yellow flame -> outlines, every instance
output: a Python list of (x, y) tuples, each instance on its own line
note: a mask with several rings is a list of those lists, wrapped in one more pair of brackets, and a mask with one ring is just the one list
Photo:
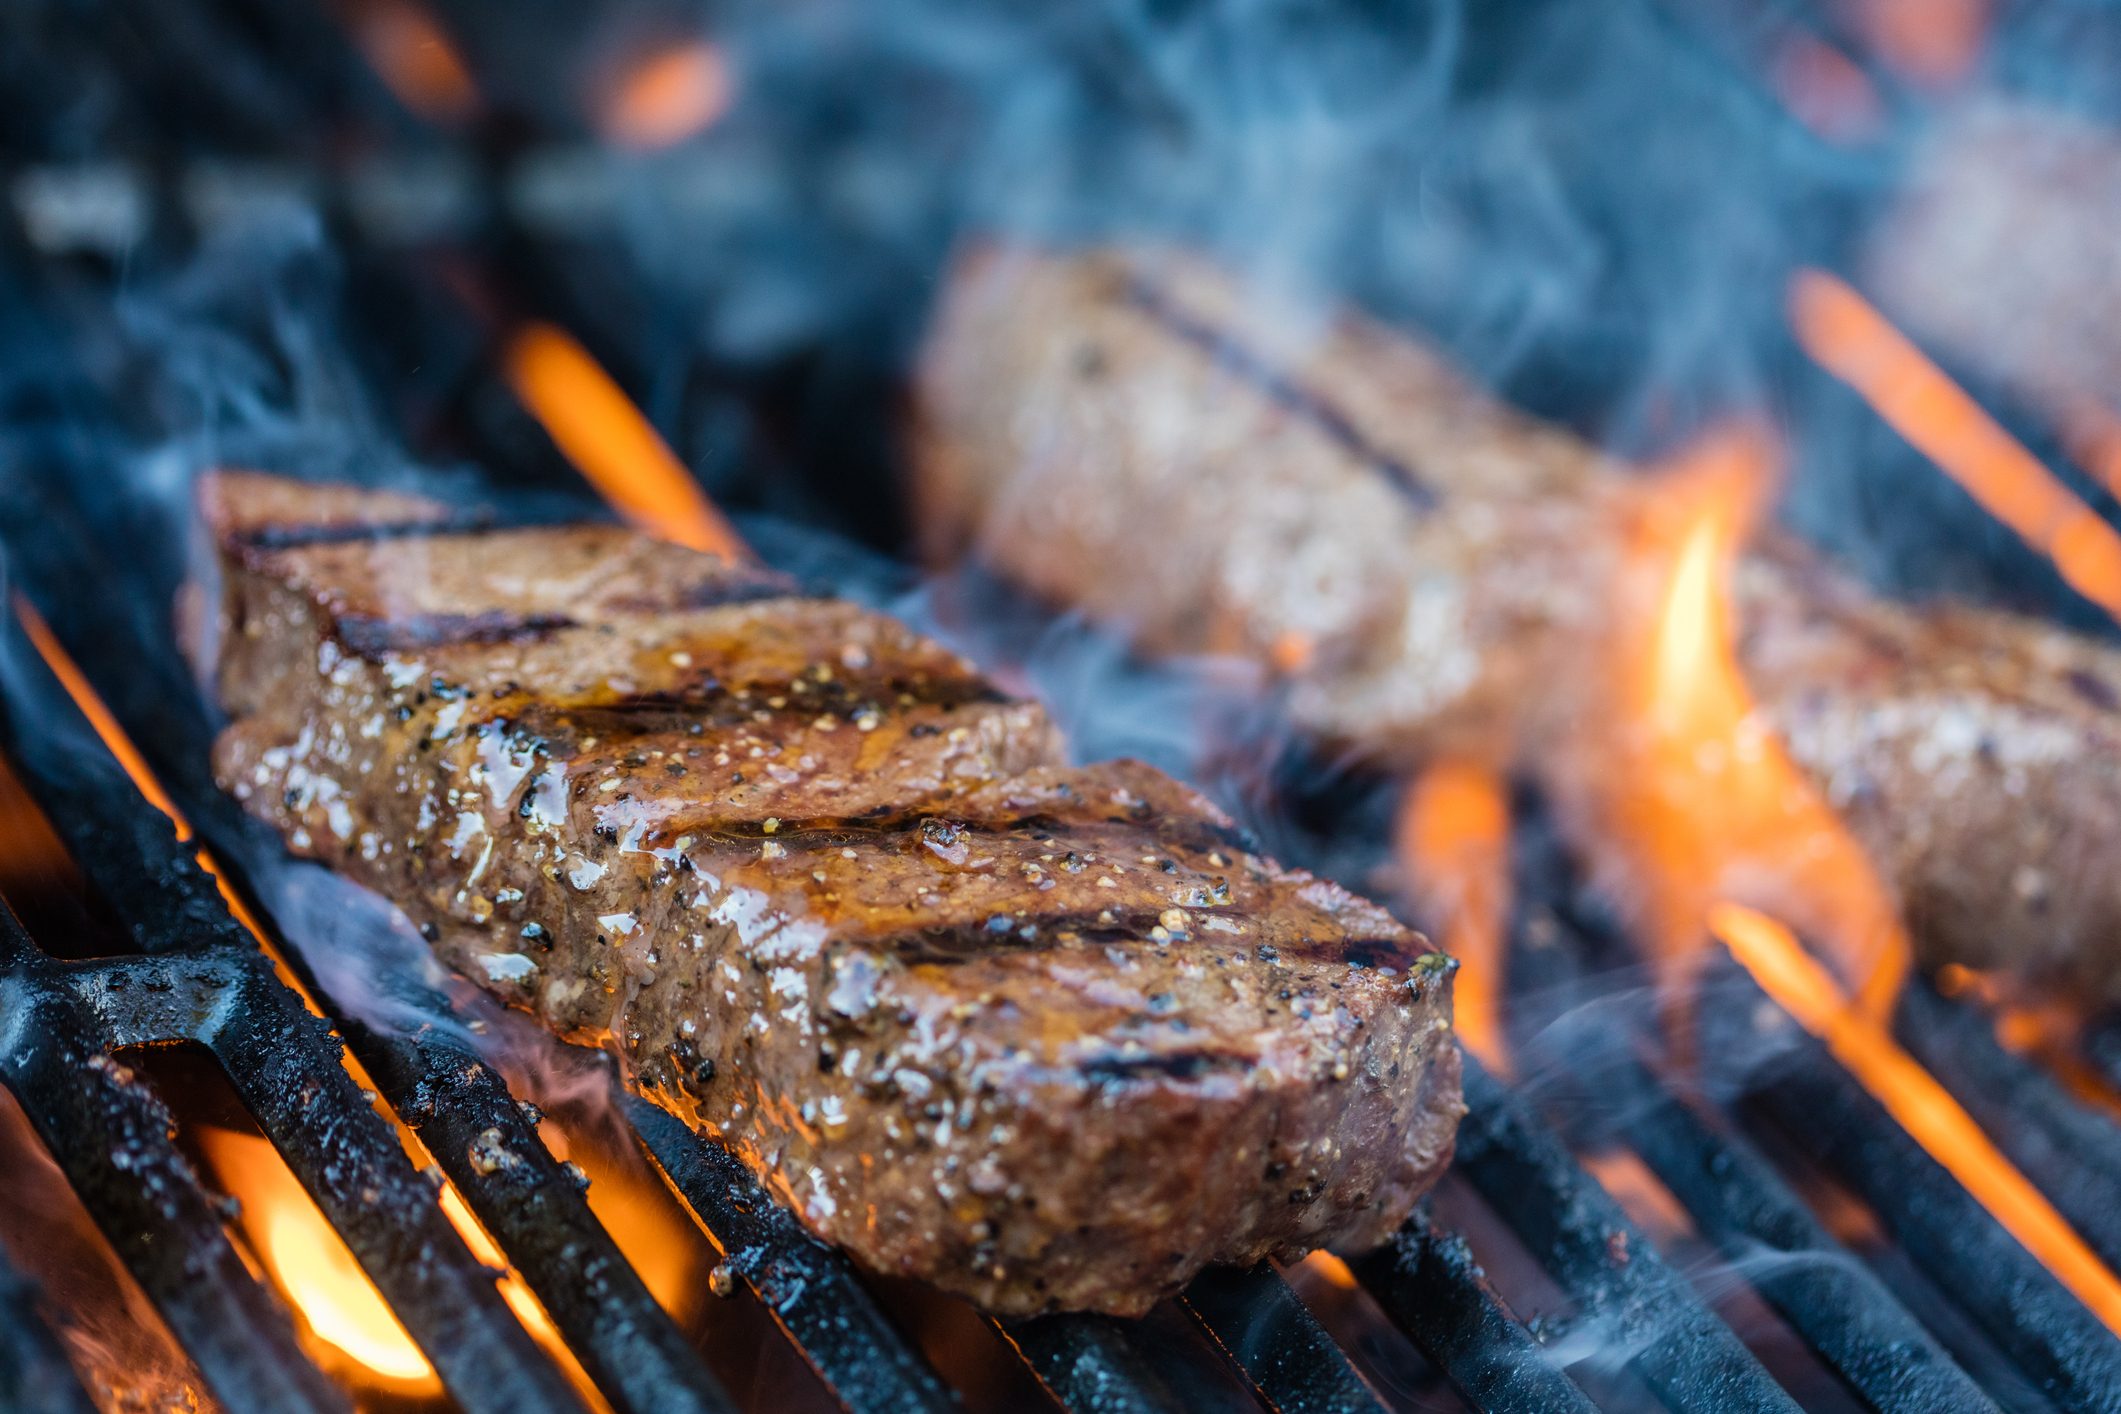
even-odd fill
[(427, 1393), (440, 1387), (435, 1371), (367, 1277), (353, 1255), (264, 1138), (226, 1130), (203, 1129), (199, 1138), (221, 1184), (241, 1200), (239, 1223), (273, 1283), (300, 1314), (311, 1335), (377, 1379), (395, 1385), (416, 1385)]
[(1490, 1068), (1507, 1075), (1509, 1059), (1501, 1034), (1501, 1004), (1505, 966), (1504, 921), (1509, 905), (1507, 854), (1510, 809), (1502, 781), (1493, 771), (1471, 762), (1445, 761), (1427, 768), (1407, 789), (1396, 821), (1395, 852), (1417, 916), (1439, 930), (1441, 944), (1462, 963), (1454, 989), (1455, 1024), (1462, 1042)]
[(1678, 1005), (1702, 953), (1702, 922), (1711, 903), (1728, 896), (1789, 912), (1823, 941), (1877, 1016), (1887, 1014), (1907, 973), (1910, 951), (1894, 898), (1837, 815), (1790, 757), (1751, 697), (1741, 666), (1730, 577), (1774, 475), (1775, 447), (1760, 428), (1731, 427), (1703, 439), (1667, 468), (1636, 505), (1630, 559), (1617, 594), (1612, 638), (1598, 666), (1615, 680), (1609, 711), (1593, 714), (1565, 739), (1548, 771), (1614, 893), (1628, 902)]

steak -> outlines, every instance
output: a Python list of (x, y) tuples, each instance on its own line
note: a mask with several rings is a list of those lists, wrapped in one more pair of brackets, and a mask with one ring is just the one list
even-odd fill
[[(1438, 352), (1353, 314), (1278, 308), (1200, 258), (1175, 251), (1106, 249), (1071, 255), (994, 247), (965, 260), (945, 295), (922, 360), (914, 437), (917, 519), (936, 558), (969, 551), (1043, 597), (1123, 627), (1149, 652), (1230, 654), (1257, 662), (1303, 729), (1396, 767), (1447, 755), (1554, 772), (1600, 672), (1584, 648), (1599, 643), (1639, 499), (1624, 469), (1572, 434), (1510, 410), (1467, 384)], [(2121, 825), (2121, 654), (2109, 645), (2024, 617), (1955, 606), (1888, 603), (1782, 533), (1760, 535), (1734, 574), (1740, 656), (1754, 700), (1812, 786), (1841, 813), (1901, 902), (1921, 961), (2003, 971), (2039, 991), (2121, 1002), (2121, 875), (2099, 859)]]
[(215, 745), (216, 778), (289, 846), (392, 899), (452, 967), (570, 1038), (615, 1050), (634, 1088), (732, 1149), (811, 1230), (878, 1272), (922, 1278), (999, 1313), (1143, 1310), (1209, 1264), (1376, 1245), (1397, 1227), (1448, 1162), (1462, 1105), (1449, 999), (1453, 964), (1369, 902), (1264, 858), (1202, 797), (1138, 762), (1070, 766), (1041, 707), (1002, 696), (956, 656), (884, 615), (799, 591), (785, 579), (603, 525), (497, 529), (418, 498), (223, 472), (204, 481), (200, 500), (223, 570), (216, 685), (231, 721)]

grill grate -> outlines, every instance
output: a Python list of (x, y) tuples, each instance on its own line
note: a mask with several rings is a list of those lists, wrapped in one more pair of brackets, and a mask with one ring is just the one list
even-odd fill
[[(221, 1208), (167, 1137), (167, 1115), (109, 1051), (183, 1039), (212, 1049), (260, 1125), (369, 1271), (464, 1409), (578, 1409), (576, 1391), (513, 1317), (383, 1120), (338, 1062), (341, 1037), (535, 1292), (605, 1401), (625, 1411), (730, 1408), (718, 1375), (655, 1302), (494, 1070), (440, 1030), (412, 1038), (371, 1031), (310, 975), (330, 1028), (284, 983), (169, 826), (93, 739), (8, 619), (7, 749), (91, 882), (145, 956), (60, 964), (10, 922), (0, 922), (0, 1075), (213, 1388), (233, 1408), (340, 1409), (346, 1400), (301, 1353), (286, 1306), (247, 1271), (227, 1237)], [(1766, 1157), (1715, 1114), (1674, 1094), (1644, 1056), (1601, 1055), (1599, 1072), (1623, 1098), (1614, 1130), (1679, 1199), (1699, 1233), (1730, 1255), (1778, 1254), (1753, 1285), (1860, 1400), (1881, 1410), (1990, 1409), (1992, 1386), (2080, 1410), (2121, 1405), (2121, 1348), (1815, 1046), (1737, 1112), (1808, 1136), (1941, 1288), (1976, 1318), (2015, 1368), (2004, 1377), (1965, 1361), (1829, 1234)], [(1581, 1168), (1534, 1102), (1475, 1067), (1459, 1171), (1590, 1320), (1637, 1338), (1632, 1373), (1673, 1409), (1790, 1408), (1774, 1378)], [(623, 1108), (642, 1144), (832, 1396), (854, 1409), (947, 1409), (957, 1397), (845, 1260), (811, 1240), (734, 1159), (651, 1105), (628, 1099)], [(96, 484), (105, 468), (63, 461), (6, 506), (13, 564), (218, 860), (232, 867), (256, 846), (255, 829), (205, 775), (206, 720), (185, 671), (162, 642), (141, 641), (132, 584), (61, 488)], [(1588, 1409), (1592, 1401), (1490, 1284), (1463, 1239), (1423, 1215), (1353, 1270), (1374, 1301), (1473, 1408), (1503, 1410)], [(1908, 1039), (2104, 1254), (2113, 1255), (2116, 1130), (1996, 1044), (1980, 1014), (1919, 990), (1909, 997)], [(1381, 1403), (1348, 1355), (1277, 1274), (1211, 1272), (1179, 1304), (1263, 1405), (1282, 1410), (1365, 1410)], [(1048, 1392), (1070, 1410), (1138, 1411), (1200, 1407), (1203, 1393), (1150, 1327), (1089, 1316), (1011, 1323), (1000, 1332)], [(373, 100), (327, 27), (280, 6), (269, 21), (327, 82), (298, 94), (254, 63), (270, 122), (237, 122), (242, 131), (298, 129)], [(572, 324), (625, 345), (627, 321), (591, 307), (567, 243), (517, 229), (496, 259)], [(173, 41), (179, 89), (212, 91), (213, 57), (244, 49), (250, 29), (225, 23), (237, 0), (127, 5)], [(50, 1408), (80, 1394), (33, 1320), (0, 1332), (0, 1397), (14, 1387), (59, 1389)], [(452, 369), (450, 396), (479, 409), (508, 402), (481, 366), (486, 350), (434, 347), (404, 361)], [(498, 465), (523, 466), (523, 439), (472, 413), (473, 437)], [(486, 1169), (468, 1156), (488, 1130), (517, 1162)], [(1574, 968), (1594, 944), (1572, 933), (1541, 965)], [(477, 317), (453, 307), (442, 322), (476, 345)], [(423, 276), (385, 261), (378, 280), (417, 286)], [(210, 121), (190, 138), (211, 148), (229, 136)], [(1765, 1000), (1742, 990), (1732, 1014), (1753, 1016)], [(0, 1316), (22, 1303), (0, 1271)], [(408, 1003), (447, 1017), (446, 999), (415, 995)], [(335, 219), (363, 222), (334, 192)], [(493, 18), (457, 5), (467, 25)]]

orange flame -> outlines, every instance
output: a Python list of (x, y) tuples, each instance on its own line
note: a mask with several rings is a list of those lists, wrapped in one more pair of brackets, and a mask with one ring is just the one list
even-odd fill
[(1789, 312), (1798, 342), (1815, 361), (1855, 389), (1890, 426), (1942, 468), (1984, 508), (2052, 562), (2063, 579), (2079, 593), (2121, 620), (2121, 534), (2116, 533), (1853, 288), (1824, 271), (1804, 270), (1792, 280)]
[(1897, 1122), (2104, 1324), (2121, 1333), (2121, 1284), (2032, 1183), (2000, 1152), (1954, 1098), (1871, 1017), (1850, 1004), (1830, 977), (1807, 953), (1787, 927), (1771, 917), (1736, 904), (1722, 902), (1711, 911), (1709, 926), (1761, 987), (1810, 1033), (1885, 1107)]
[(1978, 60), (1990, 26), (1992, 0), (1857, 0), (1854, 19), (1872, 48), (1890, 65), (1910, 80), (1930, 88), (1945, 88), (1959, 84), (1969, 75)]
[(443, 29), (425, 9), (411, 0), (360, 0), (351, 11), (354, 36), (371, 66), (398, 99), (414, 113), (433, 122), (450, 123), (467, 119), (477, 107), (478, 92), (466, 65)]
[(742, 543), (678, 458), (615, 381), (575, 339), (551, 325), (536, 323), (523, 328), (507, 349), (508, 372), (515, 391), (563, 453), (624, 518), (646, 532), (681, 545), (732, 559), (742, 557)]
[(221, 1184), (243, 1200), (238, 1223), (269, 1278), (300, 1313), (311, 1337), (337, 1355), (319, 1351), (327, 1364), (345, 1371), (349, 1363), (371, 1381), (391, 1386), (406, 1394), (439, 1392), (439, 1381), (433, 1368), (362, 1271), (353, 1255), (264, 1137), (216, 1128), (201, 1129), (199, 1141)]
[(1502, 783), (1493, 771), (1468, 762), (1449, 761), (1429, 767), (1408, 787), (1396, 820), (1395, 851), (1416, 916), (1434, 925), (1445, 948), (1463, 964), (1455, 983), (1455, 1024), (1462, 1041), (1489, 1068), (1507, 1075), (1508, 1057), (1502, 1041), (1500, 1011), (1505, 969), (1504, 922), (1509, 902), (1508, 850), (1509, 807)]
[(1707, 437), (1672, 466), (1638, 508), (1630, 566), (1623, 572), (1615, 642), (1604, 666), (1617, 675), (1615, 717), (1587, 724), (1602, 735), (1564, 743), (1558, 795), (1578, 816), (1617, 897), (1628, 900), (1667, 982), (1687, 979), (1700, 960), (1703, 920), (1716, 900), (1734, 898), (1788, 912), (1825, 943), (1874, 1016), (1888, 1014), (1907, 971), (1910, 950), (1893, 897), (1834, 811), (1791, 760), (1753, 702), (1738, 660), (1729, 579), (1738, 554), (1772, 479), (1776, 451), (1762, 429), (1735, 428)]
[(733, 82), (728, 64), (720, 48), (703, 40), (694, 40), (654, 53), (629, 70), (605, 106), (598, 126), (608, 139), (621, 146), (644, 151), (671, 147), (707, 129), (726, 112), (733, 98)]

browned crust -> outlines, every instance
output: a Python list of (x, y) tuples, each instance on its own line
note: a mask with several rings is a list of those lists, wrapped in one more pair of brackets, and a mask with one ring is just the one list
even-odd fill
[[(431, 581), (405, 579), (407, 546), (388, 540), (320, 542), (260, 555), (222, 518), (227, 573), (220, 688), (236, 719), (216, 745), (216, 778), (301, 852), (389, 895), (463, 972), (575, 1038), (611, 1045), (639, 1089), (728, 1144), (817, 1232), (878, 1270), (926, 1278), (997, 1311), (1142, 1310), (1211, 1260), (1243, 1261), (1381, 1241), (1443, 1170), (1461, 1110), (1448, 964), (1375, 907), (1245, 849), (1226, 819), (1191, 791), (1134, 762), (1070, 768), (1038, 707), (1001, 698), (956, 657), (889, 620), (837, 602), (792, 597), (643, 612), (613, 605), (744, 572), (592, 527), (423, 539)], [(403, 633), (408, 616), (548, 613), (546, 571), (587, 599), (568, 622), (530, 637)], [(379, 657), (347, 652), (349, 612), (400, 626)], [(302, 499), (283, 486), (267, 488), (283, 516)]]
[[(973, 552), (1041, 595), (1125, 628), (1150, 652), (1239, 654), (1282, 681), (1290, 714), (1306, 730), (1401, 766), (1447, 752), (1505, 764), (1537, 758), (1548, 739), (1589, 709), (1597, 663), (1587, 661), (1626, 555), (1627, 476), (1580, 439), (1517, 414), (1466, 384), (1435, 351), (1351, 314), (1291, 310), (1181, 252), (1100, 250), (1071, 256), (993, 247), (968, 258), (951, 282), (922, 360), (913, 438), (917, 513), (931, 553)], [(1958, 607), (1909, 608), (1880, 601), (1800, 547), (1774, 539), (1754, 548), (1738, 574), (1743, 656), (1752, 691), (1813, 783), (1840, 809), (1900, 897), (1925, 960), (2009, 971), (2036, 990), (2121, 1002), (2121, 876), (2096, 857), (2121, 830), (2121, 760), (2113, 704), (2121, 701), (2121, 652), (2025, 618)], [(1283, 386), (1321, 390), (1352, 435), (1292, 414), (1289, 397), (1213, 350), (1255, 349)], [(1434, 499), (1414, 505), (1379, 472), (1380, 456), (1417, 471)], [(1185, 323), (1146, 310), (1133, 292), (1146, 280)]]

